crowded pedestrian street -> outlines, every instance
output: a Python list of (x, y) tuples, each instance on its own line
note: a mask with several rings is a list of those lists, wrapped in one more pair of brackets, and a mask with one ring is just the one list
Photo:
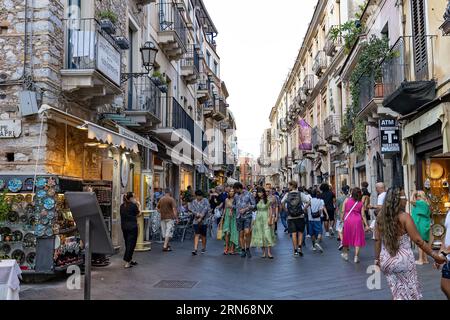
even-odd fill
[[(162, 244), (152, 244), (152, 252), (136, 253), (135, 258), (140, 264), (131, 270), (123, 269), (121, 256), (115, 256), (111, 261), (111, 266), (107, 268), (98, 268), (93, 270), (93, 285), (92, 298), (98, 300), (261, 300), (391, 300), (391, 294), (384, 276), (380, 275), (381, 283), (380, 289), (370, 290), (367, 286), (367, 280), (373, 273), (367, 274), (367, 268), (373, 264), (373, 242), (367, 234), (368, 244), (361, 254), (361, 263), (346, 262), (341, 259), (336, 238), (326, 238), (323, 242), (324, 254), (311, 251), (311, 243), (308, 239), (304, 257), (292, 257), (290, 236), (281, 232), (277, 238), (277, 244), (273, 251), (276, 259), (270, 260), (260, 258), (261, 251), (255, 250), (252, 259), (243, 259), (238, 256), (223, 256), (223, 242), (209, 238), (207, 253), (201, 256), (191, 256), (192, 245), (191, 241), (173, 243), (173, 253), (162, 253)], [(68, 290), (65, 278), (41, 284), (26, 284), (22, 286), (21, 298), (27, 300), (44, 300), (48, 299), (63, 300), (83, 299), (83, 290)], [(425, 300), (442, 300), (446, 298), (440, 291), (440, 272), (432, 269), (431, 265), (418, 267), (419, 278), (423, 285), (423, 294)], [(170, 288), (158, 287), (163, 280), (181, 282), (185, 281), (186, 287), (174, 287)]]

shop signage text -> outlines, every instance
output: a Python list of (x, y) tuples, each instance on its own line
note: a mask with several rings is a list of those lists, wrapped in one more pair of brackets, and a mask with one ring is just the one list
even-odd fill
[(379, 122), (381, 142), (381, 153), (383, 154), (396, 153), (400, 152), (400, 132), (397, 121), (394, 119), (381, 119)]
[(158, 152), (158, 148), (156, 144), (145, 138), (133, 132), (122, 127), (119, 127), (119, 134), (131, 139), (135, 141), (140, 145), (145, 147), (153, 151)]
[(97, 66), (98, 70), (102, 72), (106, 76), (119, 86), (120, 86), (121, 68), (121, 55), (104, 37), (99, 34), (98, 36), (97, 55)]
[(0, 138), (18, 138), (21, 134), (22, 129), (21, 124), (21, 120), (0, 120)]

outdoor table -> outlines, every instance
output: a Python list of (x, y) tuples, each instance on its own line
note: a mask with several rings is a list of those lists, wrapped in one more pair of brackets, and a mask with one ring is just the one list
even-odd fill
[(21, 270), (18, 265), (16, 260), (0, 260), (0, 300), (19, 300), (20, 283), (21, 275)]

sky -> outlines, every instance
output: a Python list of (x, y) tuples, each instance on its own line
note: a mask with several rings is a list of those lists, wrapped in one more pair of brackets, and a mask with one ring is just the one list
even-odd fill
[(284, 82), (295, 61), (314, 11), (317, 0), (204, 0), (205, 5), (218, 31), (217, 44), (217, 51), (221, 60), (221, 79), (226, 83), (230, 96), (227, 101), (236, 119), (238, 142), (239, 149), (252, 154), (257, 157), (260, 152), (260, 142), (264, 129), (270, 128), (269, 115), (271, 109), (275, 104)]

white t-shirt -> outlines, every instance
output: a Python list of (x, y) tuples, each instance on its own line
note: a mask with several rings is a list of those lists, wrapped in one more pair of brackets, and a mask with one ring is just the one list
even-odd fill
[(386, 195), (386, 192), (382, 192), (382, 193), (378, 195), (377, 201), (377, 205), (380, 206), (382, 206), (384, 203)]
[(311, 210), (308, 211), (308, 215), (309, 221), (321, 221), (321, 217), (315, 218), (312, 217), (312, 212), (317, 212), (325, 207), (325, 204), (323, 200), (318, 198), (312, 198), (311, 201)]

